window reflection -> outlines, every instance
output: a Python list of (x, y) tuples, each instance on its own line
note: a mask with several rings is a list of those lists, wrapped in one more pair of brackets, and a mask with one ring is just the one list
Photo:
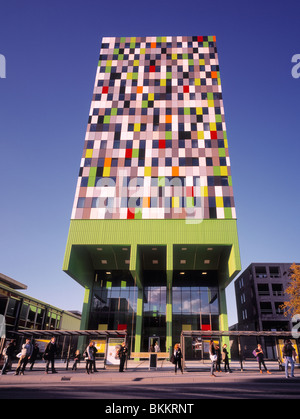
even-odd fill
[(129, 333), (134, 325), (137, 305), (137, 287), (134, 286), (133, 279), (128, 272), (114, 271), (107, 276), (104, 271), (97, 274), (97, 280), (94, 286), (89, 328), (92, 329), (96, 329), (100, 328), (110, 330), (116, 330), (119, 328), (126, 328)]

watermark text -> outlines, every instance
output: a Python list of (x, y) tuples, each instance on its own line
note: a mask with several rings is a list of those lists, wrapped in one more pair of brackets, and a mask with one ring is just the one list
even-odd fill
[(294, 79), (298, 79), (300, 76), (300, 54), (294, 54), (291, 61), (294, 65), (292, 68), (291, 72), (292, 76)]
[(4, 55), (0, 54), (0, 78), (6, 78), (6, 59)]

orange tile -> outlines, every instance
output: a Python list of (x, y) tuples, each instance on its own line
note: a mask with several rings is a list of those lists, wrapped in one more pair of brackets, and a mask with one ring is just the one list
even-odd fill
[(143, 87), (142, 86), (138, 86), (137, 89), (137, 93), (143, 93)]
[(216, 71), (212, 71), (211, 74), (211, 78), (215, 79), (218, 78), (217, 72)]
[(179, 175), (179, 167), (172, 167), (172, 176), (174, 177), (178, 177)]
[(111, 160), (113, 159), (109, 158), (105, 158), (104, 165), (104, 167), (110, 167), (111, 165)]
[(172, 123), (172, 115), (166, 115), (166, 123)]
[(151, 44), (151, 48), (156, 48), (156, 42), (152, 42)]

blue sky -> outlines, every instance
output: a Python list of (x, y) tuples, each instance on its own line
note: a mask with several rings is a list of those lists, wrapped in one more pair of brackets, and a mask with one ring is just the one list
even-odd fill
[[(6, 58), (6, 79), (0, 79), (0, 199), (0, 272), (28, 285), (27, 294), (61, 308), (81, 310), (84, 290), (62, 271), (62, 265), (91, 99), (101, 40), (105, 36), (216, 35), (218, 49), (235, 199), (237, 209), (239, 238), (242, 266), (243, 270), (252, 262), (299, 262), (300, 202), (299, 191), (300, 119), (300, 80), (292, 77), (292, 56), (300, 53), (300, 5), (299, 1), (203, 1), (153, 0), (149, 2), (133, 0), (108, 2), (92, 0), (70, 1), (11, 0), (2, 2), (0, 12), (0, 53)], [(230, 325), (236, 321), (235, 299), (232, 284), (227, 291)]]

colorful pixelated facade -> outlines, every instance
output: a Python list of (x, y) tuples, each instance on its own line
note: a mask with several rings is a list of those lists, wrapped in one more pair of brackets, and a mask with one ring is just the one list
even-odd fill
[[(184, 36), (180, 37), (137, 37), (103, 38), (100, 53), (79, 175), (76, 190), (64, 266), (64, 270), (87, 288), (82, 327), (124, 327), (129, 328), (135, 350), (147, 347), (148, 335), (159, 335), (167, 350), (181, 329), (213, 327), (211, 307), (198, 306), (197, 321), (188, 322), (181, 309), (180, 320), (174, 310), (175, 288), (190, 287), (190, 303), (193, 287), (197, 288), (199, 301), (202, 293), (216, 294), (208, 290), (210, 286), (216, 290), (218, 326), (226, 327), (226, 313), (225, 288), (240, 269), (235, 209), (216, 42), (214, 36)], [(155, 329), (155, 323), (144, 319), (153, 287), (159, 287), (160, 302), (149, 311), (157, 317), (161, 311), (164, 318)], [(118, 306), (112, 318), (103, 316), (101, 301), (106, 298), (109, 306), (113, 297), (104, 297), (115, 287), (119, 287)], [(120, 316), (121, 283), (125, 289), (129, 283), (135, 294), (132, 300), (127, 296), (127, 315)], [(130, 327), (127, 317), (129, 312), (134, 312)], [(211, 317), (203, 323), (202, 312)]]

